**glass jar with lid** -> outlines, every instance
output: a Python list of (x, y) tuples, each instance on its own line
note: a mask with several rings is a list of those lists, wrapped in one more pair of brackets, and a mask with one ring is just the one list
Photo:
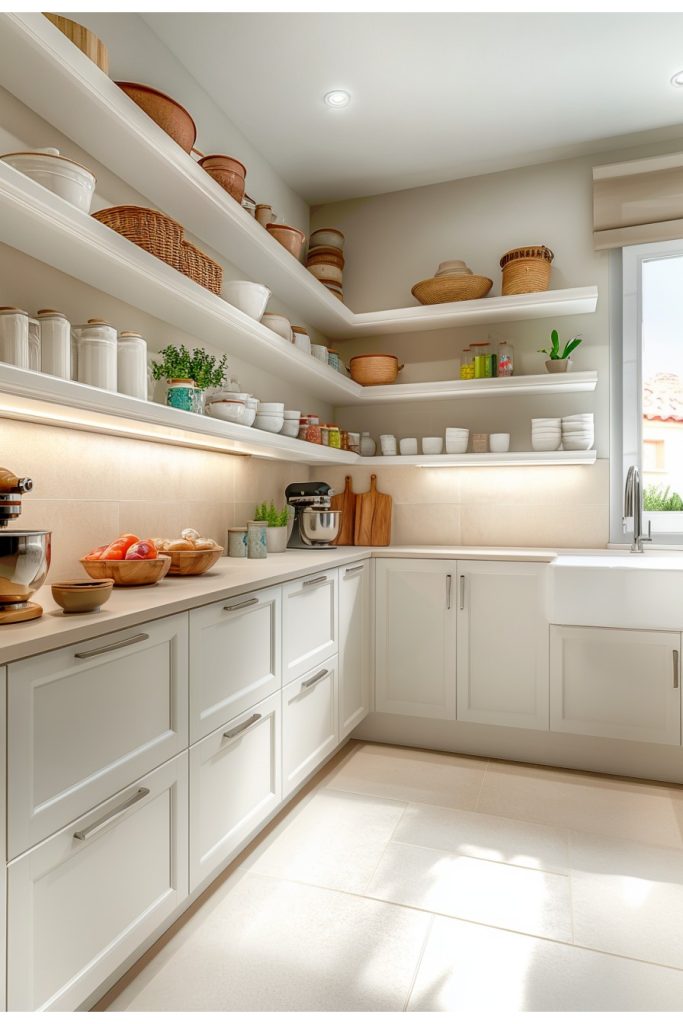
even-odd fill
[(493, 376), (492, 358), (492, 351), (490, 341), (473, 342), (470, 347), (474, 354), (474, 375), (475, 379), (490, 378)]
[(474, 363), (474, 354), (469, 346), (463, 350), (460, 365), (460, 379), (465, 380), (473, 379), (475, 374)]
[(502, 377), (509, 377), (513, 375), (514, 367), (514, 351), (512, 345), (506, 341), (501, 341), (498, 346), (497, 376)]
[(328, 443), (331, 448), (341, 449), (341, 434), (339, 426), (334, 424), (328, 424)]

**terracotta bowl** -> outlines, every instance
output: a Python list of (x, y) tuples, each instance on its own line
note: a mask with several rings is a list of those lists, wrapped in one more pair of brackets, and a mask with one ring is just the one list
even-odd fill
[(309, 268), (318, 264), (325, 264), (334, 266), (342, 270), (344, 270), (345, 260), (341, 250), (329, 247), (320, 247), (309, 248), (306, 260), (306, 264)]
[(295, 227), (279, 224), (271, 224), (267, 224), (267, 231), (297, 259), (301, 258), (303, 247), (305, 240), (305, 234)]
[(95, 581), (91, 580), (70, 580), (53, 583), (51, 587), (53, 599), (66, 613), (83, 613), (97, 610), (109, 600), (114, 584), (114, 580), (109, 578)]
[(343, 272), (340, 268), (327, 264), (308, 265), (308, 271), (319, 280), (327, 282), (336, 282), (340, 287), (343, 280)]
[(155, 584), (170, 570), (170, 566), (168, 557), (161, 556), (155, 559), (137, 560), (91, 560), (81, 559), (81, 564), (88, 575), (94, 580), (112, 579), (115, 586), (138, 586)]
[(238, 202), (241, 203), (245, 193), (246, 168), (240, 161), (225, 155), (208, 155), (201, 158), (198, 163), (214, 180)]
[(224, 547), (217, 546), (216, 548), (196, 551), (171, 551), (167, 553), (171, 561), (169, 575), (201, 575), (213, 567), (224, 552)]
[(170, 97), (148, 85), (128, 82), (115, 83), (153, 120), (188, 153), (192, 151), (197, 133), (196, 126), (191, 116), (186, 109)]

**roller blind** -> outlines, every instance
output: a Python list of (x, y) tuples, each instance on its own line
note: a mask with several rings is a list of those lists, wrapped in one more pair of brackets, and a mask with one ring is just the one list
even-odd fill
[(594, 248), (603, 249), (683, 238), (683, 153), (679, 153), (619, 163), (596, 166), (593, 170), (593, 202)]

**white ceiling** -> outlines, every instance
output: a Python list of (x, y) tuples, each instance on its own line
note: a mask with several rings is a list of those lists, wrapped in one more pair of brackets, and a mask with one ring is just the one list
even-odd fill
[[(617, 145), (639, 140), (639, 134), (659, 128), (658, 137), (676, 137), (683, 124), (683, 88), (673, 89), (668, 80), (683, 67), (683, 14), (160, 14), (145, 14), (146, 21), (288, 184), (310, 203), (382, 193), (599, 150), (601, 139)], [(323, 93), (334, 88), (348, 89), (353, 100), (346, 110), (329, 110), (322, 102)]]

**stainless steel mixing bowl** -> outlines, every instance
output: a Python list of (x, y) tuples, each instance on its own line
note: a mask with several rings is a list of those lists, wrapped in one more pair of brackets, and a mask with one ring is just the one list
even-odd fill
[(311, 508), (302, 510), (299, 514), (301, 534), (305, 542), (312, 545), (321, 544), (333, 544), (340, 533), (342, 512), (338, 510), (322, 510)]
[(30, 597), (44, 582), (50, 565), (51, 549), (51, 531), (8, 531), (0, 530), (0, 607), (4, 604), (14, 604), (27, 601)]

